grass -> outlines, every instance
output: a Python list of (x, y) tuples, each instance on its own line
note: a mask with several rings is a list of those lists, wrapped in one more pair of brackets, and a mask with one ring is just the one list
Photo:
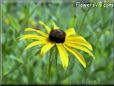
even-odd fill
[(85, 53), (81, 52), (85, 58), (87, 63), (87, 68), (85, 69), (83, 68), (74, 56), (70, 55), (70, 63), (67, 71), (65, 71), (62, 67), (60, 61), (57, 65), (57, 69), (55, 68), (55, 64), (53, 64), (52, 69), (51, 83), (54, 84), (60, 83), (63, 84), (114, 84), (114, 77), (113, 79), (114, 74), (113, 69), (114, 71), (114, 60), (113, 51), (114, 47), (113, 40), (113, 8), (111, 7), (98, 7), (88, 8), (76, 7), (71, 3), (53, 2), (47, 3), (43, 2), (43, 3), (38, 2), (38, 3), (33, 2), (29, 3), (30, 2), (23, 3), (15, 2), (9, 3), (11, 2), (1, 3), (2, 9), (2, 17), (1, 15), (2, 23), (2, 58), (3, 63), (2, 74), (2, 83), (7, 84), (40, 84), (47, 84), (48, 82), (48, 59), (49, 59), (46, 54), (42, 59), (38, 53), (39, 49), (38, 47), (34, 47), (26, 51), (23, 50), (30, 41), (18, 41), (18, 38), (23, 35), (24, 31), (24, 28), (29, 27), (35, 28), (39, 28), (44, 29), (39, 26), (38, 21), (41, 20), (51, 27), (52, 27), (52, 21), (53, 21), (64, 30), (68, 28), (69, 27), (74, 27), (77, 33), (78, 34), (82, 35), (86, 40), (90, 42), (93, 47), (93, 52), (96, 58), (94, 61), (90, 56)]

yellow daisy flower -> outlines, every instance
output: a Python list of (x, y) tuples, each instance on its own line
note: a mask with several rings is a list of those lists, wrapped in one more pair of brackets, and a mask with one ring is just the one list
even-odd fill
[(46, 29), (47, 33), (43, 32), (42, 31), (30, 28), (26, 28), (25, 30), (26, 32), (30, 31), (28, 32), (32, 31), (37, 33), (39, 34), (29, 34), (23, 35), (20, 39), (20, 40), (25, 39), (34, 39), (35, 41), (29, 44), (25, 49), (28, 49), (34, 46), (43, 45), (40, 51), (40, 54), (43, 55), (47, 53), (52, 47), (57, 47), (60, 57), (61, 63), (62, 61), (63, 68), (67, 69), (66, 68), (68, 67), (69, 59), (67, 51), (73, 54), (78, 60), (82, 65), (85, 69), (86, 67), (86, 63), (84, 57), (75, 49), (81, 50), (87, 53), (94, 58), (95, 58), (91, 51), (93, 50), (91, 45), (81, 36), (76, 34), (75, 30), (73, 29), (75, 28), (68, 28), (64, 33), (64, 31), (59, 29), (59, 26), (58, 28), (54, 22), (53, 25), (54, 27), (52, 29), (45, 24), (44, 22), (40, 21), (39, 20), (39, 24), (41, 24)]

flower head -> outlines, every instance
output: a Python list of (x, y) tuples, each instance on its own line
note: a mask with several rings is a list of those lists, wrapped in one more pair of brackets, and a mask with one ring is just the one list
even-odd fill
[(65, 32), (59, 29), (55, 30), (51, 30), (51, 31), (49, 35), (49, 40), (56, 43), (63, 43), (65, 40)]
[(37, 30), (30, 28), (26, 28), (25, 31), (30, 32), (32, 31), (37, 33), (39, 34), (29, 34), (23, 35), (20, 39), (20, 40), (25, 39), (34, 39), (35, 41), (29, 44), (25, 49), (28, 49), (34, 46), (43, 45), (41, 49), (40, 54), (43, 55), (47, 53), (52, 47), (57, 47), (60, 57), (62, 64), (64, 68), (67, 68), (68, 66), (69, 60), (67, 51), (68, 52), (69, 52), (73, 54), (78, 60), (82, 65), (85, 69), (86, 67), (86, 63), (84, 57), (77, 51), (78, 50), (76, 49), (81, 50), (87, 53), (94, 58), (95, 58), (91, 51), (93, 50), (91, 45), (81, 36), (76, 34), (75, 30), (73, 29), (75, 28), (70, 28), (68, 29), (64, 32), (63, 30), (59, 29), (58, 25), (57, 27), (55, 23), (53, 23), (53, 27), (54, 25), (53, 29), (52, 29), (45, 24), (41, 21), (39, 21), (39, 25), (40, 23), (45, 28), (47, 33), (43, 32), (39, 30)]

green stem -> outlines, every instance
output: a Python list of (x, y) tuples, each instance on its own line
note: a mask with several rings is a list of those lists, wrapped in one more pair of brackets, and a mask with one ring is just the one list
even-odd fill
[(49, 63), (48, 72), (49, 84), (51, 83), (51, 73), (52, 61), (53, 51), (53, 47), (50, 51), (49, 58)]
[(52, 62), (55, 62), (56, 74), (56, 80), (57, 78), (56, 83), (58, 82), (58, 74), (57, 61), (57, 48), (55, 47), (51, 49), (50, 52), (49, 56), (49, 60), (48, 73), (48, 80), (49, 82), (47, 83), (51, 84), (52, 82), (51, 83), (52, 74), (51, 70), (52, 66)]
[(57, 47), (55, 50), (55, 54), (56, 66), (56, 83), (58, 83), (59, 77), (58, 76), (58, 72), (57, 61), (58, 56), (57, 55)]
[(78, 33), (82, 33), (80, 32), (82, 31), (84, 22), (88, 13), (91, 8), (88, 8), (87, 11), (86, 11), (84, 16), (80, 25), (80, 30), (79, 28)]

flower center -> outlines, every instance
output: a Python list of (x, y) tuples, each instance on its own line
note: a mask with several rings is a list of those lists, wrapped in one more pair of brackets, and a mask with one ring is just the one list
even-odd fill
[(51, 30), (50, 34), (49, 35), (49, 40), (53, 42), (59, 43), (63, 43), (65, 40), (65, 32), (61, 30)]

